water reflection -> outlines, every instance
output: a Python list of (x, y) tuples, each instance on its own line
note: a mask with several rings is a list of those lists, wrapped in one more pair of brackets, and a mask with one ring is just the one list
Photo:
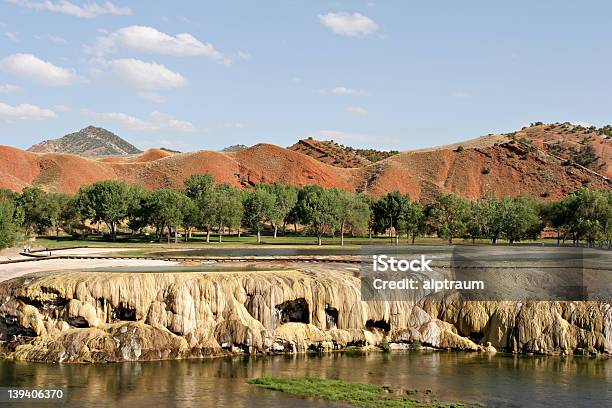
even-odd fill
[[(264, 375), (287, 376), (313, 376), (421, 389), (431, 389), (443, 400), (479, 401), (491, 406), (604, 406), (612, 402), (612, 360), (577, 357), (564, 358), (502, 355), (490, 356), (474, 353), (411, 352), (407, 353), (334, 354), (152, 362), (97, 365), (53, 365), (6, 362), (0, 362), (0, 386), (38, 387), (67, 386), (69, 396), (66, 406), (75, 407), (85, 406), (148, 407), (154, 406), (247, 407), (319, 407), (336, 405), (321, 402), (289, 398), (284, 395), (257, 389), (245, 383), (245, 379)], [(28, 404), (13, 405), (22, 407)]]

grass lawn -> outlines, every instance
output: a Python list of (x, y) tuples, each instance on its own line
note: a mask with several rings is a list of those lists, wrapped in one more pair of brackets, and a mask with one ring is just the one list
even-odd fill
[[(118, 236), (116, 241), (111, 241), (98, 236), (93, 236), (82, 238), (77, 238), (70, 236), (41, 236), (37, 238), (34, 244), (41, 247), (50, 248), (58, 248), (78, 246), (103, 247), (115, 247), (130, 248), (134, 247), (160, 249), (205, 247), (206, 246), (212, 247), (222, 245), (227, 246), (288, 245), (305, 245), (312, 246), (316, 245), (316, 237), (296, 235), (279, 236), (275, 239), (271, 236), (262, 236), (262, 243), (258, 244), (255, 235), (247, 234), (241, 236), (233, 235), (224, 235), (220, 244), (217, 235), (212, 235), (210, 243), (206, 243), (206, 238), (202, 235), (194, 235), (187, 243), (180, 237), (178, 243), (164, 243), (153, 242), (154, 236), (136, 236), (122, 235)], [(387, 237), (345, 237), (345, 246), (378, 245), (394, 245), (393, 241)], [(447, 241), (433, 237), (426, 237), (416, 239), (416, 245), (446, 245)], [(340, 238), (324, 237), (322, 246), (340, 246)], [(547, 239), (536, 241), (526, 241), (521, 244), (552, 244), (557, 243)], [(471, 240), (455, 239), (453, 244), (464, 245), (472, 245)], [(404, 238), (400, 238), (399, 245), (404, 246), (411, 244)], [(476, 244), (489, 244), (489, 240), (477, 240)], [(505, 241), (498, 241), (498, 245), (504, 245)]]
[(338, 380), (325, 379), (312, 377), (263, 377), (249, 380), (248, 383), (265, 389), (282, 392), (296, 397), (321, 399), (334, 402), (342, 402), (356, 407), (373, 408), (410, 408), (457, 407), (465, 407), (464, 403), (444, 403), (437, 401), (430, 389), (423, 392), (412, 389), (393, 389), (389, 387), (355, 383)]

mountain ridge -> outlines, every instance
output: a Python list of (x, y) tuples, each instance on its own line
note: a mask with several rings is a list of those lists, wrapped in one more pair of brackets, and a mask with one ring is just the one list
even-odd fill
[(136, 154), (142, 153), (141, 150), (115, 134), (103, 128), (92, 126), (91, 125), (76, 132), (68, 134), (56, 139), (45, 140), (30, 147), (26, 151), (38, 153), (62, 153), (75, 154), (87, 157), (110, 156)]
[[(0, 187), (20, 191), (23, 187), (33, 185), (52, 191), (74, 193), (83, 185), (106, 179), (118, 179), (142, 185), (150, 189), (164, 187), (181, 189), (185, 179), (194, 174), (210, 173), (219, 182), (245, 188), (261, 183), (282, 182), (300, 187), (313, 184), (364, 193), (377, 197), (392, 191), (407, 193), (415, 200), (431, 201), (439, 194), (453, 192), (471, 199), (492, 195), (500, 197), (527, 194), (540, 199), (557, 199), (581, 188), (604, 189), (612, 188), (610, 178), (596, 170), (609, 168), (597, 163), (594, 169), (550, 152), (548, 145), (555, 142), (550, 125), (536, 125), (510, 134), (484, 136), (441, 147), (401, 152), (360, 167), (338, 167), (301, 152), (269, 144), (261, 143), (237, 152), (199, 151), (173, 154), (159, 149), (152, 149), (140, 154), (99, 158), (56, 153), (32, 153), (9, 147), (0, 147)], [(599, 151), (606, 153), (610, 140), (605, 136), (592, 137), (594, 143), (605, 145)], [(610, 157), (597, 155), (597, 159), (608, 166)], [(545, 139), (547, 143), (540, 143), (539, 139)]]

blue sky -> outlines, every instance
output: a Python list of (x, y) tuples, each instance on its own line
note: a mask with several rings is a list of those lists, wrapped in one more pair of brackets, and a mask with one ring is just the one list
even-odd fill
[(351, 1), (132, 1), (0, 0), (0, 143), (25, 148), (41, 140), (58, 137), (91, 124), (108, 128), (141, 148), (161, 146), (182, 150), (217, 149), (236, 143), (251, 145), (262, 141), (287, 146), (304, 137), (333, 139), (347, 145), (402, 150), (444, 144), (489, 133), (512, 131), (533, 121), (586, 123), (600, 125), (610, 122), (612, 84), (609, 21), (612, 5), (601, 2), (550, 1), (472, 2)]

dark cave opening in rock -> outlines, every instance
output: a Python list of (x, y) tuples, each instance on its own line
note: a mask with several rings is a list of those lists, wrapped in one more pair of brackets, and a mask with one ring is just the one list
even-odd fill
[(278, 318), (278, 323), (282, 324), (290, 322), (306, 323), (310, 323), (310, 314), (308, 302), (303, 298), (287, 301), (275, 306)]
[(327, 304), (325, 308), (326, 320), (326, 329), (328, 330), (337, 328), (338, 320), (338, 310), (335, 308), (328, 305)]
[(70, 325), (77, 328), (89, 328), (89, 324), (85, 318), (81, 316), (77, 316), (70, 318), (67, 320), (69, 325)]
[(63, 298), (57, 297), (53, 297), (50, 299), (42, 300), (38, 297), (32, 298), (25, 296), (17, 296), (16, 299), (28, 305), (34, 306), (34, 307), (45, 310), (49, 309), (53, 309), (67, 305), (68, 300)]
[(390, 323), (384, 320), (367, 320), (366, 325), (366, 329), (370, 330), (374, 329), (379, 330), (386, 332), (390, 332)]
[(5, 315), (3, 320), (0, 320), (0, 341), (9, 341), (16, 337), (36, 337), (37, 333), (33, 329), (28, 327), (24, 327), (19, 324), (19, 319), (17, 316)]
[(123, 321), (136, 321), (136, 309), (128, 306), (122, 303), (118, 307), (113, 310), (113, 319)]
[(480, 342), (484, 337), (484, 333), (476, 332), (471, 332), (468, 336), (468, 338), (476, 343), (480, 343)]

